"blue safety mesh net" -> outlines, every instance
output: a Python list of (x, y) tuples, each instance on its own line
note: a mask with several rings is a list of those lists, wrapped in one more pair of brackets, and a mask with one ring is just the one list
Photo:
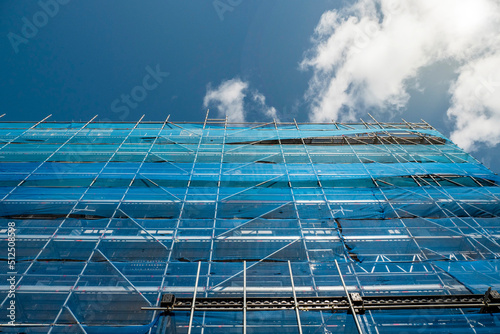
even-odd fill
[[(344, 311), (299, 311), (300, 325), (295, 310), (248, 311), (244, 323), (241, 311), (180, 311), (167, 314), (141, 308), (159, 306), (162, 294), (184, 297), (241, 297), (243, 293), (250, 297), (316, 297), (345, 295), (340, 273), (348, 290), (364, 296), (385, 295), (451, 295), (484, 293), (488, 288), (499, 289), (500, 178), (426, 123), (399, 123), (319, 124), (269, 123), (242, 125), (206, 121), (202, 124), (162, 122), (117, 123), (0, 123), (0, 332), (51, 333), (212, 333), (298, 333), (299, 329), (304, 333), (358, 333), (352, 314)], [(479, 309), (372, 310), (357, 316), (365, 333), (449, 332), (454, 333), (498, 333), (500, 318), (496, 313), (480, 313)], [(10, 277), (15, 277), (15, 326), (9, 326), (11, 291)], [(9, 232), (9, 227), (15, 227), (15, 267), (10, 267)]]

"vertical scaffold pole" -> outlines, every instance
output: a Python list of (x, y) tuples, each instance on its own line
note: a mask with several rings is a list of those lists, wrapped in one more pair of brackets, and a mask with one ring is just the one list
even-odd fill
[(342, 273), (338, 264), (337, 260), (335, 260), (335, 262), (341, 281), (347, 297), (352, 314), (358, 331), (361, 334), (363, 334), (363, 332), (359, 323), (356, 312), (353, 305), (350, 295), (344, 281)]
[(247, 332), (247, 313), (246, 315), (247, 307), (247, 289), (246, 282), (247, 284), (246, 273), (246, 261), (243, 261), (244, 268), (243, 271), (244, 284), (243, 287), (243, 326), (243, 334), (246, 334)]
[(290, 260), (288, 260), (288, 264), (291, 282), (292, 289), (294, 301), (295, 308), (298, 326), (299, 334), (302, 334), (302, 330), (299, 311), (298, 305), (295, 288), (294, 283), (294, 281), (292, 271), (291, 264)]
[(193, 318), (195, 309), (195, 305), (197, 292), (198, 287), (199, 277), (201, 265), (201, 261), (198, 261), (197, 275), (196, 278), (193, 297), (191, 308), (189, 324), (188, 330), (188, 334), (191, 334)]

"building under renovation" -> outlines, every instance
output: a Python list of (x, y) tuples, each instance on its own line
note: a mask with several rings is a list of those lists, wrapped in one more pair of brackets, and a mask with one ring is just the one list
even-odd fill
[(374, 119), (351, 124), (282, 122), (237, 124), (207, 117), (203, 123), (186, 123), (173, 121), (122, 123), (99, 122), (95, 118), (87, 122), (0, 122), (0, 333), (311, 333), (498, 333), (500, 329), (499, 296), (500, 178), (425, 122), (380, 123)]

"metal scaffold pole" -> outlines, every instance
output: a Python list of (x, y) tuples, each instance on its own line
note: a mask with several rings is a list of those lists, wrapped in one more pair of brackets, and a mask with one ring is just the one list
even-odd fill
[(335, 264), (337, 269), (345, 292), (348, 300), (350, 309), (352, 313), (357, 329), (360, 334), (363, 334), (363, 332), (357, 317), (356, 311), (353, 304), (348, 290), (346, 286), (339, 266), (337, 260), (335, 260)]
[(246, 261), (243, 261), (244, 269), (243, 274), (244, 280), (243, 293), (243, 334), (246, 334), (247, 332), (247, 312), (246, 314), (247, 308), (247, 299), (246, 282), (247, 284), (246, 278), (247, 280), (246, 273)]
[(297, 299), (296, 294), (293, 276), (292, 271), (291, 264), (290, 260), (288, 260), (288, 264), (291, 282), (292, 289), (294, 301), (294, 306), (296, 313), (297, 320), (299, 333), (302, 334), (302, 328), (300, 318), (299, 307)]
[(188, 334), (191, 334), (193, 318), (194, 316), (195, 307), (197, 291), (198, 287), (199, 277), (201, 265), (201, 261), (198, 261), (198, 263), (197, 274), (195, 284), (194, 291), (191, 308), (190, 317), (189, 321)]

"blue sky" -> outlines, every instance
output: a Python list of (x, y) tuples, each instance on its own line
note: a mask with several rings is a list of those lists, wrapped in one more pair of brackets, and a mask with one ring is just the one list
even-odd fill
[[(43, 0), (39, 1), (1, 1), (0, 6), (0, 60), (2, 113), (6, 113), (4, 120), (40, 120), (49, 114), (57, 121), (88, 120), (98, 113), (101, 120), (137, 121), (144, 113), (146, 120), (164, 120), (169, 113), (172, 121), (202, 121), (207, 107), (214, 113), (226, 110), (240, 110), (233, 117), (241, 117), (248, 121), (269, 120), (274, 117), (284, 120), (368, 119), (367, 111), (382, 121), (418, 121), (423, 118), (445, 134), (453, 138), (494, 171), (500, 171), (500, 158), (498, 154), (500, 107), (495, 90), (500, 79), (500, 61), (497, 36), (500, 32), (499, 9), (495, 0), (444, 0), (435, 8), (427, 1), (373, 0), (345, 1), (323, 0), (192, 0), (188, 1), (148, 0)], [(473, 92), (482, 99), (467, 99)]]

